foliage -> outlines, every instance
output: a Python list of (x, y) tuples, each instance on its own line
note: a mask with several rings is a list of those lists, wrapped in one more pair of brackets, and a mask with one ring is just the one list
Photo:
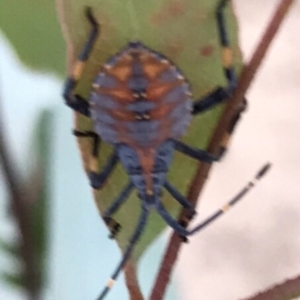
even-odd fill
[[(49, 170), (50, 142), (51, 115), (50, 111), (44, 111), (40, 114), (33, 140), (33, 148), (30, 152), (30, 157), (28, 169), (30, 170), (25, 181), (26, 181), (29, 194), (31, 196), (27, 204), (31, 222), (34, 245), (32, 245), (35, 256), (35, 269), (38, 275), (39, 287), (40, 292), (46, 283), (46, 267), (48, 240), (48, 213), (49, 197), (48, 190), (49, 190), (47, 177), (48, 175), (47, 170)], [(24, 277), (26, 273), (21, 250), (20, 249), (20, 239), (16, 239), (12, 241), (4, 241), (3, 238), (0, 242), (1, 250), (13, 258), (17, 263), (17, 271), (4, 271), (1, 275), (2, 279), (14, 286), (26, 289)], [(32, 161), (35, 156), (36, 160)], [(14, 215), (13, 218), (18, 217)]]

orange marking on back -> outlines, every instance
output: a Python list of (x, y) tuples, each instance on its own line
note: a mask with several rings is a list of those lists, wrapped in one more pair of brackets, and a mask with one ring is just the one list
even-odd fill
[(100, 94), (104, 94), (113, 98), (116, 98), (116, 100), (122, 103), (131, 103), (135, 101), (135, 100), (130, 89), (126, 88), (128, 87), (124, 85), (125, 86), (121, 86), (112, 88), (106, 88), (100, 87), (97, 89), (95, 91)]
[(119, 121), (136, 121), (135, 114), (133, 112), (124, 110), (119, 110), (120, 109), (116, 110), (109, 110), (108, 113), (114, 118)]
[(172, 82), (166, 83), (159, 83), (161, 82), (155, 83), (150, 83), (147, 89), (147, 98), (151, 101), (158, 101), (162, 100), (162, 96), (163, 97), (170, 91), (176, 87), (181, 85), (184, 81), (183, 79), (179, 79)]
[(121, 56), (114, 66), (108, 69), (105, 69), (104, 74), (105, 72), (114, 77), (118, 80), (122, 82), (127, 82), (132, 73), (132, 57), (129, 55), (123, 55), (125, 56)]
[(156, 58), (151, 55), (147, 54), (144, 54), (140, 56), (140, 60), (143, 66), (144, 75), (150, 80), (153, 80), (157, 78), (159, 74), (168, 69), (170, 66), (169, 62), (165, 63)]
[(151, 120), (158, 120), (162, 119), (166, 117), (166, 119), (168, 115), (171, 111), (176, 105), (176, 103), (165, 103), (156, 107), (156, 108), (149, 111), (149, 115)]

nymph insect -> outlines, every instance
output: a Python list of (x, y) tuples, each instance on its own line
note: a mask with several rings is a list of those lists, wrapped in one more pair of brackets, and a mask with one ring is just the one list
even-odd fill
[[(103, 169), (99, 172), (92, 167), (89, 173), (90, 185), (95, 189), (101, 188), (119, 161), (123, 166), (129, 178), (129, 182), (117, 198), (104, 213), (103, 217), (110, 229), (113, 237), (121, 226), (113, 220), (112, 216), (126, 200), (131, 191), (135, 188), (138, 192), (141, 203), (141, 213), (138, 223), (120, 262), (106, 287), (97, 300), (103, 299), (129, 258), (145, 227), (150, 210), (154, 208), (164, 221), (182, 237), (186, 237), (195, 233), (202, 229), (214, 220), (244, 196), (254, 185), (255, 180), (251, 182), (225, 206), (203, 222), (191, 230), (187, 229), (174, 219), (164, 207), (160, 198), (162, 188), (166, 189), (190, 214), (191, 219), (195, 213), (195, 209), (188, 200), (175, 189), (166, 179), (166, 175), (169, 169), (174, 151), (178, 151), (193, 158), (206, 163), (211, 163), (218, 160), (220, 156), (214, 156), (205, 151), (193, 148), (179, 141), (193, 115), (196, 115), (212, 108), (228, 99), (236, 87), (236, 76), (231, 61), (231, 53), (224, 20), (224, 8), (228, 0), (221, 0), (217, 6), (216, 15), (220, 42), (223, 49), (223, 67), (228, 84), (226, 88), (218, 87), (211, 93), (196, 101), (192, 101), (192, 95), (190, 86), (182, 73), (167, 57), (149, 48), (138, 41), (129, 42), (120, 52), (112, 56), (104, 65), (94, 81), (88, 101), (74, 94), (74, 89), (81, 76), (83, 67), (89, 56), (98, 35), (99, 26), (90, 9), (86, 9), (86, 16), (92, 27), (89, 37), (80, 55), (73, 71), (65, 83), (64, 96), (67, 105), (77, 112), (91, 118), (94, 122), (94, 132), (74, 132), (76, 136), (93, 138), (96, 150), (99, 138), (113, 146), (114, 150)], [(233, 120), (227, 132), (229, 136), (244, 107), (242, 107)], [(265, 174), (270, 165), (266, 164), (258, 173), (254, 179), (258, 180)], [(226, 144), (222, 144), (222, 151), (226, 149)], [(98, 151), (94, 151), (94, 157)]]

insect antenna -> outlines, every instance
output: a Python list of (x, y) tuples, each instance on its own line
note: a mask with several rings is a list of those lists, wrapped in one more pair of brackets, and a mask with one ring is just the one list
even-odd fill
[(105, 298), (106, 295), (113, 286), (118, 276), (123, 268), (124, 268), (132, 253), (135, 245), (138, 241), (144, 230), (148, 218), (149, 212), (148, 208), (144, 205), (142, 207), (142, 211), (138, 222), (134, 232), (130, 239), (129, 243), (126, 249), (123, 254), (121, 261), (118, 265), (108, 282), (106, 286), (103, 290), (99, 297), (98, 296), (97, 300), (101, 300)]
[(256, 184), (269, 170), (271, 166), (270, 162), (266, 164), (262, 166), (253, 179), (246, 184), (233, 198), (222, 207), (213, 214), (206, 219), (193, 229), (189, 231), (187, 235), (191, 235), (203, 229), (218, 218), (227, 211), (244, 197)]
[(203, 229), (209, 225), (226, 212), (234, 205), (238, 202), (255, 186), (256, 182), (262, 178), (267, 172), (270, 169), (271, 165), (270, 163), (267, 163), (259, 170), (254, 178), (250, 181), (228, 202), (222, 207), (213, 214), (207, 218), (194, 228), (189, 230), (182, 226), (181, 223), (174, 219), (164, 207), (162, 203), (157, 204), (157, 211), (170, 227), (172, 227), (180, 236), (185, 237), (192, 235), (197, 232)]

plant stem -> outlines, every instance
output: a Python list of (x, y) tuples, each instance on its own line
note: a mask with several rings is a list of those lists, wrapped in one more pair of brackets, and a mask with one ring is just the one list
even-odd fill
[(259, 293), (256, 295), (249, 298), (245, 298), (244, 300), (288, 300), (295, 299), (300, 296), (300, 276), (299, 276), (292, 279), (287, 280), (284, 282), (280, 284), (278, 284), (264, 291)]
[(126, 285), (127, 286), (130, 297), (131, 300), (144, 300), (144, 298), (140, 290), (138, 282), (136, 266), (132, 260), (131, 260), (126, 264), (125, 271), (124, 269)]
[(24, 265), (24, 284), (26, 288), (27, 296), (28, 300), (37, 300), (39, 296), (39, 285), (36, 263), (37, 265), (36, 259), (33, 234), (29, 208), (27, 204), (30, 203), (25, 186), (23, 184), (21, 178), (16, 170), (14, 161), (9, 150), (8, 142), (5, 136), (3, 117), (0, 117), (0, 164), (3, 176), (6, 183), (9, 195), (11, 209), (17, 226), (19, 237), (20, 250)]

